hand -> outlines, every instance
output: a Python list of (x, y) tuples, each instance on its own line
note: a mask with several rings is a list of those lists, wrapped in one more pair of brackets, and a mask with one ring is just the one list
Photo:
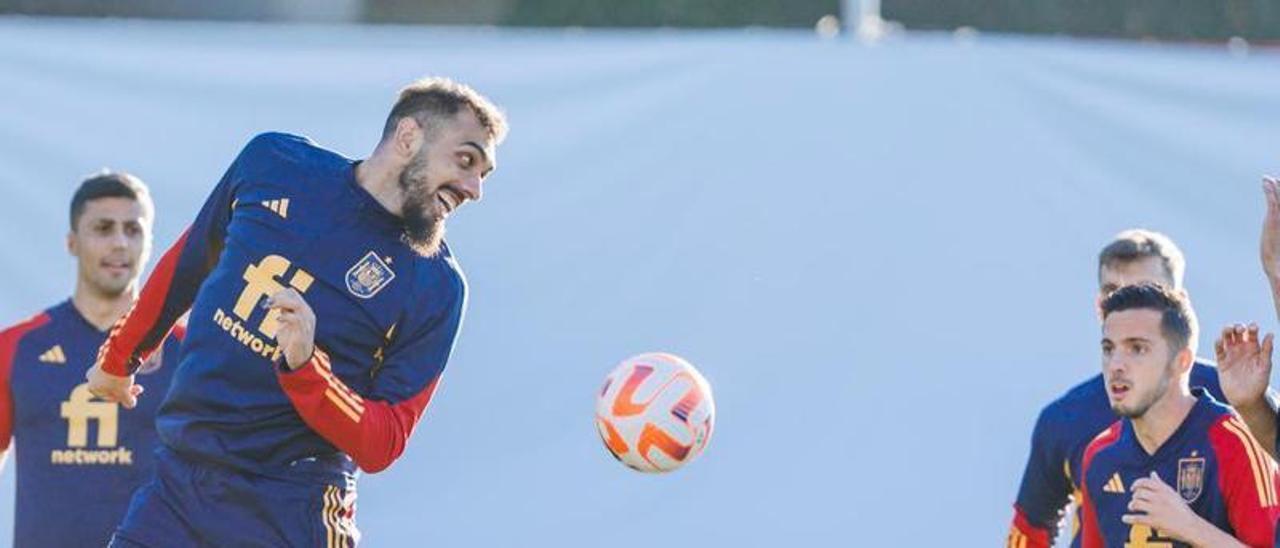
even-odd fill
[(296, 370), (310, 359), (314, 351), (314, 343), (316, 319), (312, 309), (295, 289), (288, 288), (270, 296), (266, 302), (266, 308), (279, 311), (278, 321), (279, 325), (275, 338), (284, 355), (286, 365), (292, 370)]
[(1246, 548), (1239, 541), (1195, 513), (1181, 495), (1161, 480), (1154, 470), (1149, 477), (1137, 480), (1131, 488), (1133, 494), (1128, 507), (1129, 511), (1142, 513), (1129, 514), (1122, 516), (1121, 520), (1128, 525), (1141, 524), (1159, 532), (1160, 535), (1196, 546), (1210, 546), (1220, 548)]
[(1263, 182), (1263, 188), (1266, 204), (1266, 213), (1264, 219), (1260, 241), (1261, 256), (1264, 272), (1273, 283), (1280, 283), (1280, 179), (1264, 175)]
[(1122, 516), (1122, 521), (1127, 524), (1142, 524), (1159, 531), (1162, 536), (1170, 537), (1185, 542), (1192, 542), (1203, 519), (1193, 512), (1188, 503), (1172, 488), (1161, 480), (1154, 470), (1149, 477), (1137, 480), (1131, 487), (1132, 497), (1128, 505), (1128, 510), (1133, 513)]
[(144, 390), (143, 386), (134, 384), (134, 375), (119, 376), (108, 373), (102, 370), (100, 363), (97, 363), (87, 371), (86, 376), (90, 393), (97, 397), (109, 402), (117, 402), (130, 410), (137, 405), (137, 400)]
[(1259, 406), (1267, 406), (1265, 395), (1270, 378), (1272, 366), (1273, 335), (1269, 334), (1259, 342), (1259, 330), (1257, 324), (1251, 324), (1247, 327), (1242, 324), (1236, 324), (1225, 328), (1214, 346), (1218, 364), (1220, 385), (1230, 405), (1242, 410)]

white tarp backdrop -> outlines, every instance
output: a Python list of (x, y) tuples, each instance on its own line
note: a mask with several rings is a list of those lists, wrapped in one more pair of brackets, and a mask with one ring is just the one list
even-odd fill
[[(1280, 172), (1280, 57), (1274, 51), (1232, 56), (1224, 48), (982, 36), (975, 42), (915, 33), (872, 47), (795, 32), (559, 31), (174, 23), (0, 18), (0, 268), (0, 321), (11, 323), (68, 296), (74, 266), (63, 249), (67, 201), (81, 177), (105, 166), (136, 172), (152, 186), (158, 205), (157, 256), (186, 225), (241, 144), (261, 130), (297, 131), (354, 157), (371, 151), (397, 87), (420, 74), (449, 75), (470, 83), (507, 108), (513, 128), (482, 202), (465, 207), (450, 224), (450, 239), (471, 280), (471, 308), (442, 388), (400, 463), (361, 482), (358, 519), (368, 546), (857, 546), (994, 546), (1003, 540), (1034, 417), (1042, 404), (1098, 369), (1093, 255), (1112, 233), (1134, 225), (1168, 231), (1189, 257), (1188, 284), (1207, 332), (1238, 319), (1277, 325), (1257, 258), (1261, 173)], [(715, 389), (719, 414), (716, 434), (702, 459), (670, 476), (642, 476), (622, 468), (603, 450), (592, 425), (593, 396), (604, 374), (622, 357), (648, 350), (676, 351), (700, 367)], [(0, 546), (8, 546), (13, 505), (11, 464), (0, 495)]]

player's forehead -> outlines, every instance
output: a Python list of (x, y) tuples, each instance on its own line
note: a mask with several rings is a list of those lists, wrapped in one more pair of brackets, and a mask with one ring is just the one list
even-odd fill
[(458, 113), (441, 124), (438, 130), (437, 141), (451, 149), (472, 149), (484, 155), (492, 163), (496, 162), (496, 145), (489, 131), (483, 126), (474, 112), (468, 108), (461, 108)]
[(1114, 261), (1102, 266), (1099, 271), (1099, 290), (1104, 296), (1114, 290), (1127, 285), (1148, 284), (1156, 284), (1173, 287), (1175, 283), (1160, 257), (1142, 257), (1127, 261)]
[(1163, 316), (1160, 311), (1148, 309), (1129, 309), (1109, 313), (1103, 323), (1103, 330), (1104, 340), (1118, 343), (1127, 340), (1143, 339), (1154, 342), (1161, 339), (1162, 328), (1161, 324)]
[(140, 201), (125, 197), (102, 197), (85, 202), (79, 220), (79, 224), (116, 222), (120, 223), (133, 222), (144, 222), (149, 219), (147, 210)]

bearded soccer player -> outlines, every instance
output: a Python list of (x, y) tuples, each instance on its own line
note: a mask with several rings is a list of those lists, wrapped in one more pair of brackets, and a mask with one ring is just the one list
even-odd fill
[[(1117, 419), (1110, 407), (1103, 379), (1100, 373), (1081, 383), (1044, 408), (1039, 415), (1032, 436), (1032, 445), (1017, 497), (1014, 519), (1006, 542), (1011, 547), (1046, 547), (1051, 544), (1069, 501), (1080, 499), (1080, 467), (1084, 449), (1093, 437)], [(1097, 262), (1099, 289), (1097, 301), (1100, 305), (1107, 294), (1124, 285), (1155, 282), (1182, 293), (1186, 264), (1183, 254), (1173, 241), (1162, 233), (1132, 228), (1120, 233), (1100, 251)], [(1240, 367), (1214, 367), (1209, 361), (1195, 360), (1190, 373), (1190, 386), (1205, 388), (1218, 402), (1231, 402), (1265, 446), (1273, 447), (1276, 442), (1276, 415), (1267, 390), (1269, 371)], [(1073, 546), (1079, 546), (1079, 519), (1076, 515), (1071, 532)]]
[[(1103, 301), (1102, 367), (1110, 405), (1121, 419), (1097, 436), (1087, 447), (1082, 462), (1082, 545), (1086, 548), (1110, 546), (1231, 546), (1240, 543), (1254, 547), (1272, 547), (1279, 507), (1280, 469), (1233, 410), (1218, 402), (1202, 388), (1191, 389), (1189, 379), (1197, 333), (1195, 315), (1182, 295), (1155, 284), (1122, 287)], [(1190, 509), (1212, 527), (1198, 528), (1191, 537), (1175, 537), (1140, 520), (1154, 494), (1152, 485), (1138, 485), (1138, 479), (1168, 478)], [(1263, 347), (1272, 345), (1269, 336)]]
[[(140, 179), (126, 173), (103, 172), (82, 181), (71, 201), (67, 249), (77, 262), (77, 279), (72, 297), (0, 333), (0, 442), (7, 456), (11, 437), (17, 450), (14, 546), (104, 546), (127, 509), (131, 493), (152, 474), (154, 450), (158, 444), (154, 423), (158, 399), (123, 414), (116, 403), (95, 400), (83, 379), (112, 325), (126, 313), (137, 294), (138, 278), (149, 253), (154, 209), (147, 189)], [(179, 345), (176, 335), (165, 341), (165, 350), (139, 372), (138, 384), (161, 395), (168, 387)]]
[(188, 334), (172, 386), (161, 407), (156, 425), (163, 442), (154, 479), (137, 492), (111, 546), (347, 546), (358, 542), (354, 513), (356, 473), (381, 471), (398, 459), (438, 384), (460, 326), (466, 301), (464, 277), (443, 238), (444, 220), (466, 202), (481, 199), (481, 184), (494, 167), (496, 147), (507, 132), (504, 117), (491, 102), (470, 88), (445, 79), (425, 79), (403, 88), (386, 121), (380, 142), (366, 160), (354, 161), (298, 136), (270, 132), (252, 139), (230, 166), (190, 227), (165, 254), (126, 321), (112, 332), (90, 377), (93, 392), (132, 408), (138, 397), (132, 374), (177, 317), (190, 306)]

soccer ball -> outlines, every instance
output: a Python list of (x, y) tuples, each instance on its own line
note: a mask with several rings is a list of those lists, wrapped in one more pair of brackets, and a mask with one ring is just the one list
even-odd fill
[(693, 366), (680, 357), (666, 353), (646, 353), (626, 359), (608, 375), (598, 395), (596, 406), (596, 424), (605, 446), (621, 463), (641, 472), (667, 472), (680, 467), (697, 457), (706, 446), (712, 433), (714, 418), (714, 404), (709, 384)]

